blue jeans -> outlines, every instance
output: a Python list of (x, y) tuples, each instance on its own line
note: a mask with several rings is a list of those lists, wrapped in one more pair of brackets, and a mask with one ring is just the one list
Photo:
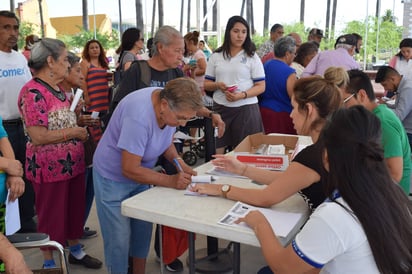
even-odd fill
[(113, 181), (103, 177), (93, 168), (93, 177), (97, 212), (103, 238), (104, 244), (105, 263), (110, 274), (127, 274), (128, 268), (128, 257), (146, 258), (148, 254), (150, 246), (152, 231), (152, 223), (123, 216), (121, 213), (121, 202), (126, 199), (144, 191), (148, 189), (149, 185), (134, 183), (132, 184)]

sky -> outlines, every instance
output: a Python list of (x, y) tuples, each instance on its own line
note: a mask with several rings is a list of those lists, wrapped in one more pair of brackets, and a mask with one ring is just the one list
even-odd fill
[[(367, 14), (374, 15), (376, 6), (376, 0), (338, 0), (336, 22), (336, 30), (342, 29), (345, 23), (354, 20), (364, 20)], [(290, 24), (299, 21), (300, 11), (300, 0), (271, 0), (269, 27), (276, 23), (281, 23)], [(305, 28), (317, 27), (323, 29), (325, 28), (326, 6), (327, 0), (306, 0), (305, 21)], [(82, 0), (41, 0), (47, 3), (50, 17), (74, 16), (82, 14)], [(88, 7), (89, 15), (103, 13), (108, 14), (112, 21), (118, 21), (119, 15), (118, 0), (88, 0)], [(180, 14), (180, 0), (163, 0), (165, 13), (165, 24), (171, 25), (179, 29), (180, 19), (176, 14)], [(233, 15), (239, 15), (241, 8), (242, 0), (220, 0), (220, 8), (221, 12), (220, 25), (224, 27), (229, 17)], [(394, 10), (394, 15), (398, 18), (397, 24), (402, 26), (403, 14), (403, 5), (401, 0), (381, 0), (381, 16), (386, 9)], [(120, 0), (122, 7), (122, 17), (123, 21), (135, 22), (135, 0)], [(259, 34), (263, 32), (263, 14), (264, 0), (254, 0), (254, 9), (255, 27)], [(152, 14), (152, 0), (142, 0), (144, 13), (144, 23), (150, 25)], [(192, 0), (192, 9), (193, 27), (196, 27), (195, 15), (197, 1), (202, 5), (203, 0)], [(0, 9), (9, 9), (10, 3), (8, 0), (0, 0)], [(186, 22), (187, 14), (184, 17), (184, 29), (186, 29)], [(15, 0), (16, 5), (23, 0)], [(187, 5), (188, 0), (184, 0)]]

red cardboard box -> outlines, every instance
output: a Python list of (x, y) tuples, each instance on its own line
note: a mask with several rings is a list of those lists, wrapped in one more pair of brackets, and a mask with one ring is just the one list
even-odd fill
[[(240, 161), (252, 166), (268, 169), (277, 170), (285, 170), (289, 164), (289, 160), (291, 153), (295, 148), (298, 140), (298, 136), (288, 135), (266, 135), (262, 133), (257, 133), (246, 137), (234, 150), (235, 157)], [(285, 147), (286, 154), (269, 155), (257, 154), (255, 153), (261, 144), (278, 145), (282, 143)]]

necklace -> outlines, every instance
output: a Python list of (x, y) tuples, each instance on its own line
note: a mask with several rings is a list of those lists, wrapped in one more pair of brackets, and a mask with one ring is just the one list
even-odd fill
[(34, 78), (35, 81), (41, 84), (45, 87), (46, 87), (48, 91), (49, 91), (57, 98), (61, 101), (64, 102), (66, 98), (66, 97), (65, 93), (59, 90), (56, 90), (47, 83), (39, 78)]

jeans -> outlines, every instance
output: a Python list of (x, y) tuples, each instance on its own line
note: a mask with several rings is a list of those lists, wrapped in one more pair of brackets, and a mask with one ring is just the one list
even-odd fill
[(93, 177), (97, 212), (103, 238), (104, 245), (105, 263), (110, 274), (127, 274), (128, 268), (128, 257), (146, 258), (149, 251), (152, 233), (152, 223), (127, 217), (121, 214), (121, 202), (126, 199), (144, 191), (148, 189), (149, 185), (134, 183), (125, 183), (113, 181), (102, 176), (93, 168)]

